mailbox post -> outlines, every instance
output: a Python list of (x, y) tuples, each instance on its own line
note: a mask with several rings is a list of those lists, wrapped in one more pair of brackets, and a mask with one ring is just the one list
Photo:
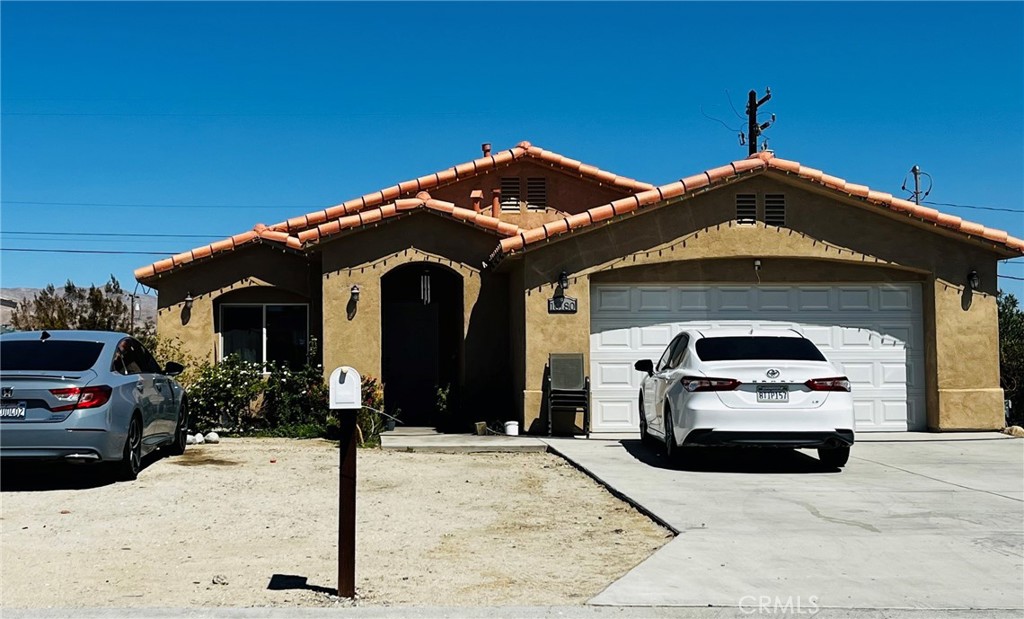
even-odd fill
[(330, 377), (329, 387), (330, 409), (339, 411), (340, 439), (339, 447), (340, 455), (339, 500), (338, 589), (339, 597), (353, 598), (355, 593), (356, 491), (356, 416), (362, 406), (361, 397), (361, 378), (359, 373), (351, 367), (343, 366), (334, 370)]

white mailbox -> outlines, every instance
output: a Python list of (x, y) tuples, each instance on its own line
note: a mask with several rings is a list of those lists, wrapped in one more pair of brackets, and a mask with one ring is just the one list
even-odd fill
[(357, 410), (361, 408), (361, 378), (359, 373), (353, 368), (345, 366), (334, 369), (330, 376), (329, 389), (329, 405), (331, 409), (342, 409)]

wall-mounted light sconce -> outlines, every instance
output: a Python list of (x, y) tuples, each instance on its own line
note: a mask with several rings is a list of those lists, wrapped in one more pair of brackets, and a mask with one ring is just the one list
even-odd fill
[(569, 286), (569, 277), (566, 271), (562, 270), (559, 276), (558, 284), (562, 291), (566, 291)]
[(187, 310), (191, 310), (193, 306), (194, 300), (191, 294), (191, 292), (187, 292), (186, 296), (184, 300), (184, 308)]
[(977, 271), (972, 269), (969, 273), (967, 279), (969, 287), (973, 290), (977, 290), (980, 286), (981, 282)]
[(359, 301), (360, 295), (360, 289), (358, 285), (353, 285), (350, 290), (351, 300), (356, 303)]

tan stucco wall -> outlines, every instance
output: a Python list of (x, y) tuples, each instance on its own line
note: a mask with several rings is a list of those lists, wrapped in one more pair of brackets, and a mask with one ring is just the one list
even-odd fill
[[(324, 370), (343, 365), (354, 366), (364, 375), (380, 377), (382, 369), (381, 278), (396, 267), (416, 262), (440, 263), (462, 276), (464, 321), (463, 366), (460, 370), (464, 405), (474, 409), (463, 413), (485, 420), (510, 418), (513, 410), (508, 345), (508, 284), (506, 275), (490, 272), (481, 273), (482, 259), (494, 246), (496, 237), (425, 212), (388, 223), (376, 233), (365, 231), (326, 245), (323, 252), (322, 292), (324, 303)], [(349, 320), (347, 310), (353, 285), (359, 285), (360, 296), (354, 316)]]
[[(267, 246), (256, 245), (165, 275), (151, 285), (158, 290), (157, 333), (162, 338), (179, 340), (183, 351), (199, 359), (219, 359), (219, 336), (215, 310), (222, 299), (229, 298), (234, 302), (287, 302), (304, 301), (310, 303), (310, 317), (311, 335), (319, 338), (320, 324), (318, 290), (312, 290), (310, 284), (310, 265), (305, 257), (273, 249)], [(194, 300), (191, 311), (185, 310), (184, 299), (190, 292)]]
[[(741, 281), (755, 283), (752, 259), (762, 259), (761, 282), (917, 281), (923, 283), (926, 358), (928, 426), (937, 430), (1002, 428), (1002, 393), (999, 387), (997, 318), (995, 305), (997, 253), (991, 247), (954, 237), (937, 228), (923, 228), (900, 216), (841, 202), (828, 195), (793, 186), (774, 175), (760, 175), (682, 202), (633, 215), (531, 250), (516, 259), (520, 264), (503, 268), (521, 270), (526, 311), (525, 338), (524, 426), (530, 428), (541, 415), (542, 370), (550, 352), (589, 352), (589, 281), (669, 281), (692, 282)], [(785, 193), (787, 206), (787, 228), (735, 224), (735, 193)], [(576, 315), (548, 316), (546, 301), (562, 268), (577, 277), (569, 293), (581, 301)], [(967, 273), (977, 269), (983, 284), (967, 304), (963, 292)]]

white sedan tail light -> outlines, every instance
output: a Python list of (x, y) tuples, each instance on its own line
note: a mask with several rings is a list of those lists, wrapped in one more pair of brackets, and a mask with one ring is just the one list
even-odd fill
[(730, 378), (719, 378), (697, 377), (688, 376), (681, 379), (681, 383), (685, 390), (689, 392), (708, 391), (731, 391), (736, 389), (741, 385), (740, 381)]
[(829, 378), (811, 379), (805, 382), (806, 386), (813, 391), (835, 391), (850, 392), (851, 388), (850, 381), (845, 377), (835, 377)]

